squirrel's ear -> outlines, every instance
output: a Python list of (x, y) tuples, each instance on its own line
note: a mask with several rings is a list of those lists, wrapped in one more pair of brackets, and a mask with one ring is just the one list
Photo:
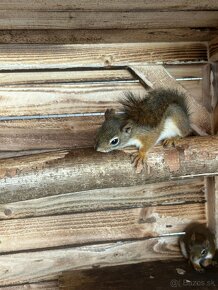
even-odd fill
[(107, 120), (111, 118), (115, 115), (115, 110), (113, 109), (107, 109), (105, 112), (105, 120)]
[(131, 133), (132, 129), (132, 124), (129, 122), (127, 123), (123, 126), (121, 128), (122, 132), (129, 134)]

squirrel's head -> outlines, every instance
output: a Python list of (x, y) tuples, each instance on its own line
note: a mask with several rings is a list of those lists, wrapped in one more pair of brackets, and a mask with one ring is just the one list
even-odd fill
[(200, 262), (208, 258), (212, 258), (213, 254), (213, 247), (208, 239), (203, 236), (201, 236), (201, 234), (193, 232), (193, 233), (190, 240), (189, 249), (190, 255), (190, 259), (193, 263)]
[(126, 147), (127, 146), (131, 136), (132, 126), (131, 122), (124, 122), (122, 115), (116, 115), (114, 109), (107, 109), (105, 113), (105, 120), (99, 130), (97, 134), (95, 148), (97, 151), (104, 152), (108, 152)]

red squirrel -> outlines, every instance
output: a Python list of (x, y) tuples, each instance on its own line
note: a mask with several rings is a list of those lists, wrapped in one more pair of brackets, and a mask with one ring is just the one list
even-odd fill
[(184, 94), (176, 90), (159, 88), (159, 89), (150, 90), (142, 99), (130, 92), (126, 93), (124, 98), (119, 101), (122, 107), (123, 114), (116, 114), (114, 109), (106, 110), (105, 115), (105, 120), (99, 130), (97, 135), (95, 147), (96, 150), (102, 152), (109, 152), (113, 150), (121, 149), (132, 145), (137, 147), (138, 151), (133, 158), (133, 163), (138, 173), (142, 171), (144, 162), (146, 161), (147, 154), (150, 149), (161, 141), (165, 146), (170, 145), (175, 145), (176, 139), (187, 136), (191, 131), (189, 116), (189, 110), (186, 102), (186, 98)]

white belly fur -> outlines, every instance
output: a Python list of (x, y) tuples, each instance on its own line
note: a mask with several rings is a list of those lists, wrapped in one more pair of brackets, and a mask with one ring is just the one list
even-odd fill
[(138, 148), (139, 148), (143, 145), (142, 144), (139, 140), (134, 139), (130, 139), (126, 145), (127, 146), (134, 146)]
[(167, 118), (164, 124), (164, 128), (159, 137), (157, 141), (156, 140), (156, 144), (165, 139), (171, 138), (177, 136), (181, 136), (181, 133), (179, 129), (175, 124), (171, 118)]

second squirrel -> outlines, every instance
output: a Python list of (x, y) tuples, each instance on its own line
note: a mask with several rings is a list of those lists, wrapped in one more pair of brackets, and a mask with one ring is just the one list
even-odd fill
[(134, 165), (137, 173), (140, 173), (147, 156), (148, 151), (155, 145), (161, 141), (162, 141), (164, 145), (175, 145), (175, 138), (179, 138), (187, 136), (191, 131), (190, 127), (189, 114), (185, 95), (175, 90), (169, 89), (159, 89), (150, 90), (144, 98), (140, 98), (129, 92), (125, 96), (120, 102), (122, 107), (123, 114), (115, 114), (115, 110), (111, 109), (105, 111), (105, 120), (98, 132), (96, 141), (95, 150), (102, 152), (109, 152), (113, 150), (121, 149), (132, 145), (137, 147), (138, 151), (133, 160)]
[(185, 230), (185, 235), (181, 237), (179, 242), (181, 251), (184, 257), (188, 259), (193, 266), (195, 270), (200, 272), (204, 271), (204, 267), (207, 267), (216, 263), (213, 260), (216, 250), (215, 237), (213, 233), (204, 225), (199, 223), (193, 223), (188, 226)]

